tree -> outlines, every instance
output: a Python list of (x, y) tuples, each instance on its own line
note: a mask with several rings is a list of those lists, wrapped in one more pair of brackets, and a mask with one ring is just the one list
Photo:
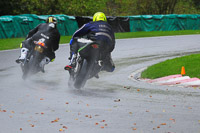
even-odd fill
[(44, 15), (48, 14), (46, 15), (51, 14), (55, 14), (57, 12), (57, 8), (59, 11), (59, 7), (58, 9), (57, 6), (58, 0), (30, 0), (32, 1), (26, 0), (22, 0), (19, 2), (21, 6), (20, 5), (20, 9), (16, 10), (15, 9), (16, 14), (36, 14), (40, 15), (44, 14)]
[(136, 15), (137, 14), (136, 7), (136, 0), (107, 0), (106, 3), (106, 8), (105, 13), (111, 16), (118, 16), (120, 13), (120, 17), (121, 16)]
[(155, 6), (155, 1), (153, 0), (137, 0), (136, 3), (136, 8), (139, 15), (153, 14), (157, 14), (157, 10)]
[(0, 15), (7, 15), (30, 14), (44, 15), (59, 14), (63, 14), (75, 16), (91, 16), (96, 12), (100, 11), (104, 12), (107, 16), (123, 16), (136, 15), (159, 14), (175, 14), (173, 13), (180, 14), (196, 14), (200, 12), (200, 0), (96, 0), (98, 1), (90, 0), (19, 0), (21, 1), (13, 0), (1, 0), (0, 3)]
[(154, 0), (156, 5), (158, 8), (158, 14), (173, 14), (174, 12), (175, 7), (178, 1), (179, 0)]
[(178, 1), (179, 0), (137, 0), (137, 9), (139, 12), (139, 14), (173, 14), (174, 12), (175, 7)]
[[(71, 15), (78, 16), (90, 16), (94, 14), (94, 13), (98, 11), (102, 11), (102, 12), (104, 11), (106, 7), (105, 2), (107, 0), (96, 0), (98, 1), (90, 0), (81, 0), (81, 2), (77, 2), (77, 0), (72, 0), (67, 3), (69, 3), (67, 7), (65, 7), (66, 11), (65, 9), (65, 14), (67, 14), (67, 13)], [(68, 0), (64, 0), (66, 1)]]
[(194, 6), (196, 9), (200, 9), (200, 1), (198, 0), (192, 0), (193, 4), (194, 2)]
[(0, 16), (5, 15), (15, 15), (15, 12), (14, 11), (18, 9), (20, 7), (20, 3), (19, 5), (18, 1), (14, 0), (1, 0), (0, 3)]

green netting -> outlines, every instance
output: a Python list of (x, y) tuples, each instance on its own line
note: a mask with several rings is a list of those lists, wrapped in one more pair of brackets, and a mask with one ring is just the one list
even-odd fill
[(53, 16), (57, 18), (58, 22), (58, 23), (57, 27), (61, 35), (71, 35), (78, 29), (78, 25), (75, 18), (76, 17), (64, 15), (44, 15), (26, 14), (21, 14), (23, 15), (9, 16), (1, 16), (0, 19), (0, 38), (6, 38), (21, 37), (25, 37), (28, 33), (28, 32), (39, 24), (42, 23), (44, 23), (48, 16)]
[(17, 37), (15, 36), (16, 30), (16, 28), (12, 18), (14, 17), (10, 16), (3, 16), (1, 17), (0, 18), (0, 38), (8, 38)]
[(57, 18), (58, 22), (58, 26), (59, 32), (63, 35), (72, 35), (78, 28), (78, 23), (76, 21), (75, 17), (71, 16), (63, 15), (52, 15)]
[(17, 16), (23, 16), (32, 18), (33, 19), (32, 23), (33, 21), (33, 28), (37, 26), (37, 25), (41, 23), (45, 23), (46, 17), (40, 16), (33, 14), (24, 14), (20, 15)]
[(199, 30), (200, 28), (200, 22), (199, 24), (200, 19), (200, 15), (183, 15), (172, 14), (168, 15), (145, 15), (129, 16), (130, 20), (129, 19), (130, 25), (130, 30), (131, 32), (142, 31), (167, 31), (186, 30)]
[[(183, 15), (172, 14), (168, 15), (145, 15), (127, 16), (131, 19), (129, 19), (130, 29), (131, 32), (142, 31), (165, 31), (186, 30), (199, 30), (200, 28), (200, 15), (196, 14), (192, 15)], [(45, 15), (25, 14), (21, 14), (23, 15), (11, 16), (1, 16), (0, 19), (0, 38), (24, 37), (28, 34), (28, 32), (39, 24), (41, 23), (45, 23), (46, 18), (50, 15)], [(58, 21), (58, 25), (57, 27), (61, 35), (71, 35), (79, 28), (75, 17), (74, 16), (70, 16), (64, 15), (60, 14), (62, 15), (51, 15), (52, 16), (56, 17)]]
[(17, 36), (21, 37), (25, 37), (28, 33), (30, 30), (34, 28), (33, 21), (34, 19), (32, 17), (26, 16), (14, 16), (13, 19), (18, 30), (17, 34), (18, 32)]
[(75, 17), (71, 16), (65, 16), (65, 21), (66, 19), (65, 24), (65, 28), (67, 32), (68, 35), (72, 35), (78, 28), (78, 24)]

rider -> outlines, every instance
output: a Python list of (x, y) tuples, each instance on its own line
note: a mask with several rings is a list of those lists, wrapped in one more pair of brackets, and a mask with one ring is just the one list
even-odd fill
[(104, 47), (103, 51), (105, 58), (105, 60), (103, 60), (104, 64), (104, 66), (102, 70), (104, 70), (108, 72), (113, 72), (115, 68), (115, 66), (111, 57), (111, 53), (113, 50), (115, 46), (115, 38), (114, 33), (111, 26), (107, 23), (107, 20), (105, 14), (102, 12), (98, 12), (94, 14), (93, 18), (93, 22), (88, 22), (90, 23), (85, 24), (73, 34), (72, 38), (70, 42), (70, 55), (69, 59), (70, 61), (69, 65), (65, 66), (64, 70), (69, 70), (74, 67), (75, 67), (76, 64), (77, 52), (79, 48), (78, 43), (74, 38), (76, 37), (80, 37), (87, 36), (87, 38), (95, 41), (102, 45)]
[(27, 54), (32, 48), (34, 44), (33, 45), (33, 41), (38, 41), (43, 43), (46, 44), (47, 48), (47, 51), (45, 55), (46, 57), (42, 60), (40, 64), (41, 70), (43, 73), (44, 71), (44, 65), (48, 64), (51, 60), (51, 62), (54, 61), (55, 57), (55, 55), (54, 51), (55, 51), (59, 48), (60, 34), (57, 28), (57, 19), (54, 17), (51, 16), (46, 19), (46, 23), (44, 23), (40, 24), (29, 32), (25, 40), (25, 41), (22, 42), (20, 46), (21, 50), (21, 56), (15, 61), (18, 63), (19, 63), (23, 62), (27, 55)]

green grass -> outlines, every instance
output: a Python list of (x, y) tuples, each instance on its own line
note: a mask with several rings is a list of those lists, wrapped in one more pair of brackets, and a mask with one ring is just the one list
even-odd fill
[[(19, 48), (21, 43), (25, 38), (10, 38), (6, 39), (0, 39), (0, 50), (4, 50), (13, 49)], [(60, 40), (60, 44), (69, 43), (69, 42), (71, 38), (71, 36), (61, 36)]]
[(20, 47), (20, 43), (25, 39), (23, 38), (10, 38), (6, 39), (0, 39), (0, 50), (4, 50), (11, 49), (19, 48)]
[(182, 30), (180, 31), (160, 31), (144, 32), (134, 32), (120, 33), (116, 33), (115, 35), (117, 39), (130, 38), (134, 38), (145, 37), (149, 37), (162, 36), (166, 36), (181, 35), (185, 35), (196, 34), (200, 34), (200, 30)]
[[(200, 34), (200, 30), (183, 30), (181, 31), (161, 31), (145, 32), (133, 32), (119, 33), (115, 33), (115, 35), (116, 39), (131, 38), (148, 37), (163, 36), (180, 35), (198, 34)], [(0, 50), (4, 50), (11, 49), (19, 48), (20, 44), (25, 38), (11, 38), (7, 39), (0, 39)], [(61, 36), (60, 43), (60, 44), (69, 43), (69, 42), (71, 38), (71, 36)]]
[(149, 67), (143, 72), (142, 71), (141, 77), (144, 78), (148, 78), (153, 79), (165, 76), (177, 74), (181, 74), (181, 69), (183, 65), (185, 67), (185, 71), (187, 76), (200, 78), (200, 65), (199, 67), (200, 61), (200, 54), (191, 54), (193, 55), (189, 55), (172, 59), (171, 60), (167, 60), (163, 62), (159, 63)]

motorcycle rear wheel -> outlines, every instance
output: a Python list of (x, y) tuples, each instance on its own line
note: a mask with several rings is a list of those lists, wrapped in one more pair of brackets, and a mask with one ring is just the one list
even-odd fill
[(94, 64), (92, 62), (91, 64), (86, 61), (88, 60), (84, 60), (80, 71), (76, 78), (74, 82), (74, 87), (78, 89), (79, 89), (83, 87), (84, 87), (85, 84), (88, 79), (89, 75), (91, 72), (91, 68), (92, 68)]

